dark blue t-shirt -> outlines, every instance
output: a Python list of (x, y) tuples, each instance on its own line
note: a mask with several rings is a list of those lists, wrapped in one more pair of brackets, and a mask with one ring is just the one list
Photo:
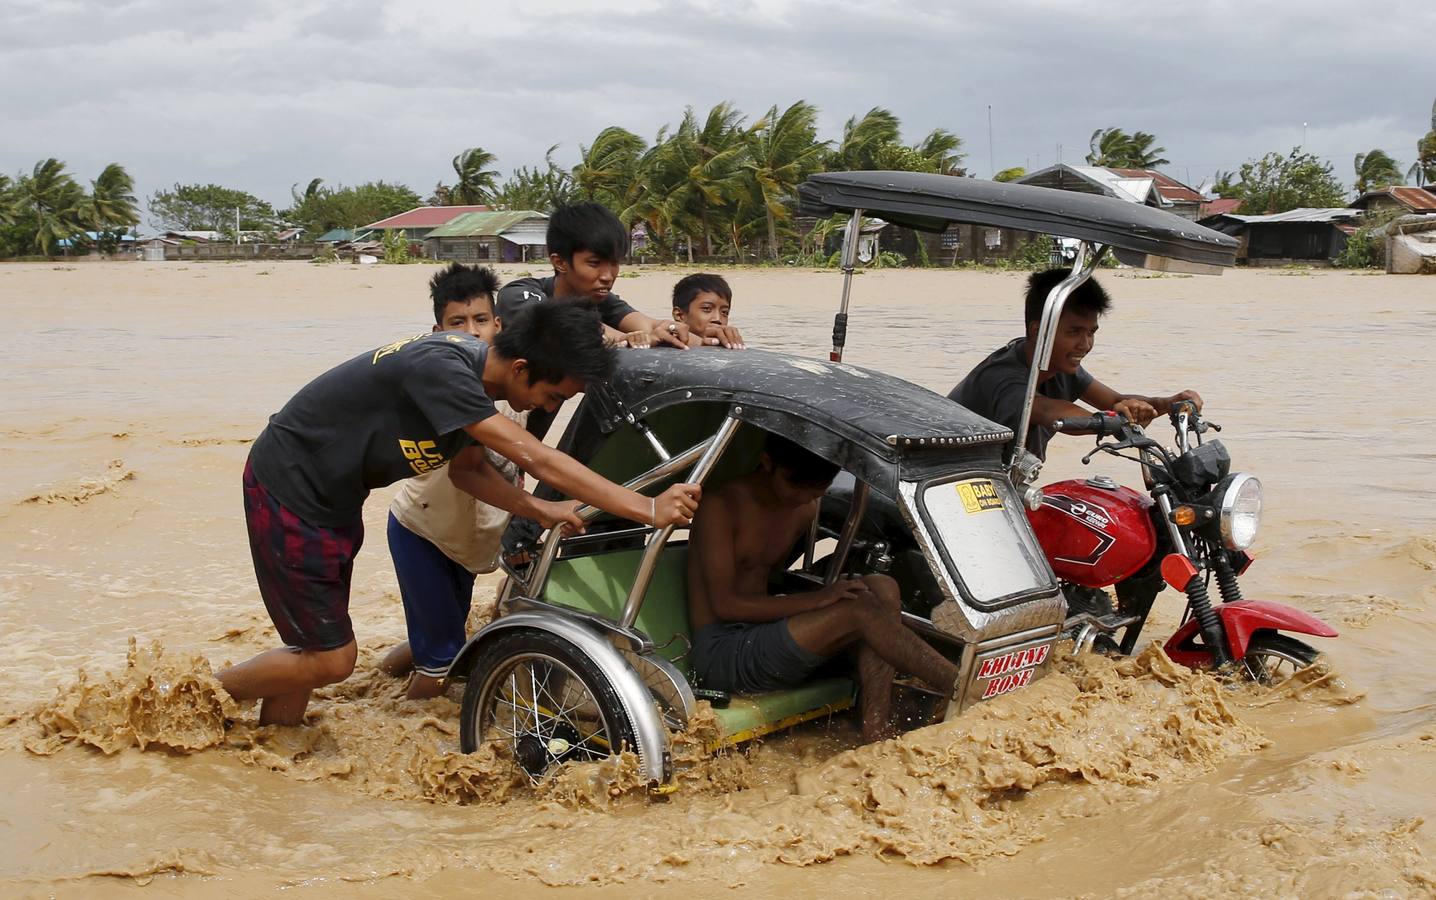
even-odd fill
[(280, 503), (314, 525), (339, 526), (357, 521), (370, 490), (442, 467), (473, 441), (463, 429), (497, 413), (480, 380), (489, 346), (471, 335), (440, 331), (402, 339), (363, 354), (324, 373), (300, 390), (269, 422), (251, 448), (250, 459), (256, 478)]
[[(975, 413), (1009, 428), (1015, 433), (1019, 426), (1027, 387), (1030, 365), (1025, 356), (1026, 338), (1018, 338), (990, 355), (970, 371), (966, 376), (947, 396)], [(1057, 373), (1038, 385), (1037, 393), (1044, 397), (1071, 402), (1079, 400), (1095, 379), (1080, 365), (1075, 375)], [(1044, 460), (1047, 445), (1055, 431), (1050, 427), (1033, 424), (1029, 428), (1026, 442), (1027, 450)]]

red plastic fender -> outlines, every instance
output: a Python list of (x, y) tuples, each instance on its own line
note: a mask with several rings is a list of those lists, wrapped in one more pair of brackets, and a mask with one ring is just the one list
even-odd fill
[[(1229, 642), (1229, 651), (1234, 661), (1244, 658), (1253, 633), (1260, 630), (1279, 630), (1330, 638), (1338, 637), (1338, 632), (1319, 618), (1293, 607), (1275, 602), (1256, 600), (1245, 600), (1217, 605), (1214, 610), (1221, 619)], [(1194, 644), (1200, 633), (1200, 626), (1195, 618), (1190, 618), (1166, 643), (1163, 648), (1173, 660), (1190, 668), (1210, 668), (1211, 655)]]

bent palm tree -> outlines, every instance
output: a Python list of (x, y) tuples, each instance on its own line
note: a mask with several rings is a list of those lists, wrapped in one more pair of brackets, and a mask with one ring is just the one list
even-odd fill
[(775, 259), (778, 255), (777, 222), (791, 217), (784, 201), (791, 196), (797, 184), (810, 174), (820, 169), (829, 144), (816, 140), (816, 108), (803, 101), (797, 101), (780, 114), (776, 105), (748, 131), (749, 158), (745, 165), (751, 191), (763, 208), (766, 222), (769, 254)]
[(825, 168), (830, 171), (857, 171), (883, 168), (880, 158), (884, 150), (900, 143), (900, 122), (892, 112), (880, 107), (873, 107), (860, 119), (852, 116), (845, 123), (841, 140), (826, 162)]
[(30, 175), (21, 178), (15, 189), (15, 212), (18, 218), (26, 220), (34, 229), (31, 240), (32, 247), (38, 254), (47, 254), (56, 242), (72, 237), (84, 230), (81, 207), (85, 199), (83, 190), (64, 169), (64, 163), (53, 158), (36, 163)]
[(1436, 101), (1433, 101), (1430, 124), (1431, 130), (1417, 142), (1417, 157), (1407, 174), (1417, 185), (1436, 184)]
[(618, 126), (611, 126), (602, 130), (588, 147), (580, 146), (581, 161), (573, 170), (572, 176), (577, 191), (584, 199), (596, 201), (615, 209), (623, 209), (631, 205), (638, 178), (639, 162), (647, 149), (647, 143), (637, 135)]
[(137, 198), (134, 194), (134, 180), (122, 166), (111, 162), (92, 183), (92, 190), (83, 207), (83, 217), (93, 230), (98, 232), (121, 231), (139, 222)]
[(1354, 168), (1356, 176), (1354, 187), (1358, 195), (1403, 183), (1399, 164), (1382, 149), (1373, 149), (1366, 153), (1357, 153), (1354, 158)]
[(481, 148), (475, 147), (466, 150), (453, 158), (452, 164), (458, 180), (450, 190), (449, 199), (453, 205), (469, 205), (486, 203), (497, 190), (499, 172), (488, 167), (496, 162), (497, 157)]

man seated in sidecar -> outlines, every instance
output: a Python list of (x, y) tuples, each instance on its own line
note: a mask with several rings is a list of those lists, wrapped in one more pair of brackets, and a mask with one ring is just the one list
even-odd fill
[(779, 436), (770, 433), (758, 469), (707, 495), (692, 525), (688, 562), (689, 610), (693, 636), (693, 673), (703, 688), (735, 693), (759, 693), (794, 687), (808, 678), (821, 663), (841, 651), (855, 647), (861, 700), (863, 741), (870, 742), (892, 736), (891, 701), (895, 672), (916, 676), (947, 696), (952, 696), (959, 673), (957, 667), (902, 624), (898, 583), (884, 575), (837, 579), (829, 585), (792, 593), (774, 593), (769, 583), (785, 569), (792, 548), (806, 533), (839, 467)]
[[(1166, 397), (1121, 393), (1096, 380), (1081, 364), (1093, 347), (1099, 319), (1110, 307), (1110, 297), (1094, 278), (1089, 278), (1069, 295), (1058, 323), (1050, 369), (1040, 371), (1025, 445), (1032, 454), (1044, 460), (1055, 420), (1091, 415), (1091, 411), (1075, 404), (1078, 399), (1097, 409), (1121, 414), (1143, 426), (1159, 415), (1167, 414), (1176, 402), (1188, 399), (1201, 409), (1201, 397), (1191, 389)], [(1014, 430), (1020, 426), (1036, 338), (1046, 299), (1051, 290), (1070, 275), (1070, 269), (1056, 268), (1033, 274), (1029, 279), (1025, 303), (1025, 337), (1015, 339), (980, 362), (947, 396), (968, 409)]]

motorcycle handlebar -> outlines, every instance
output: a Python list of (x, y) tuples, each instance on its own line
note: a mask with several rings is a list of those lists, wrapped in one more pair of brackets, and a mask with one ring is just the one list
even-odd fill
[(1120, 435), (1128, 424), (1127, 417), (1119, 415), (1108, 414), (1058, 419), (1053, 424), (1056, 431), (1067, 433), (1081, 433), (1094, 434), (1104, 437), (1111, 437)]

